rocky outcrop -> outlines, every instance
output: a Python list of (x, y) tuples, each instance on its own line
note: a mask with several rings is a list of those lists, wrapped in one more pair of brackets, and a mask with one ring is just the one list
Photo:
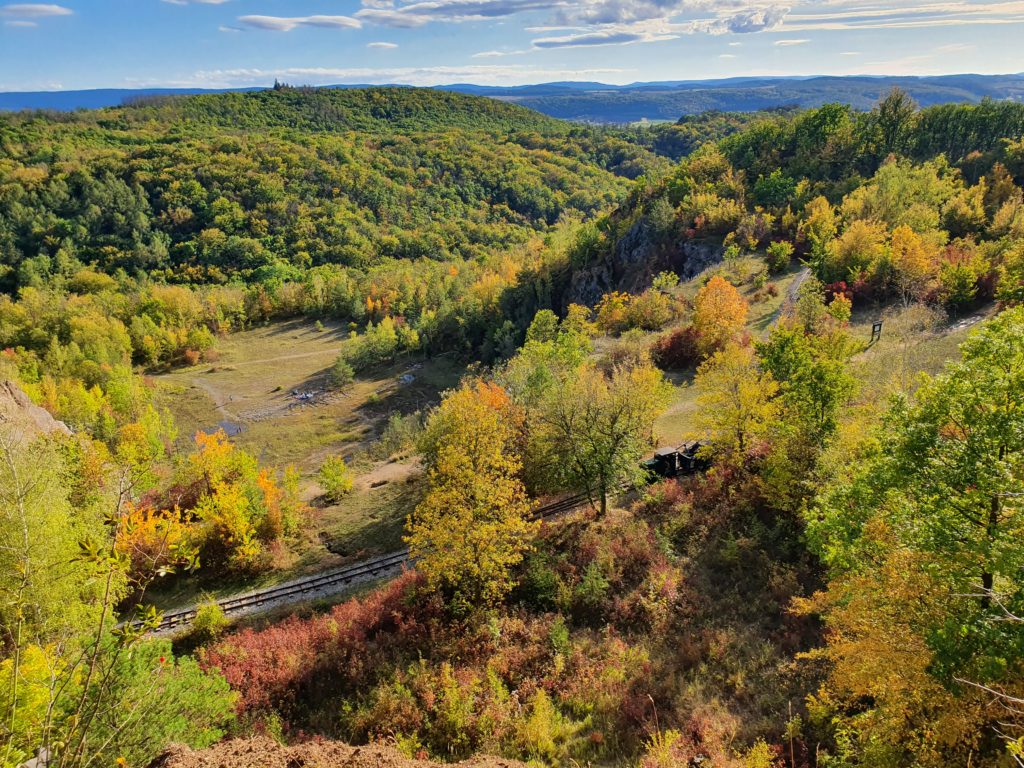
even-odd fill
[(11, 431), (18, 436), (32, 438), (42, 435), (56, 433), (68, 435), (72, 432), (65, 423), (57, 420), (46, 410), (34, 404), (20, 387), (11, 380), (0, 380), (0, 428)]
[(613, 249), (591, 265), (577, 270), (573, 275), (565, 304), (576, 303), (594, 306), (606, 292), (617, 290), (638, 293), (649, 287), (654, 276), (662, 271), (674, 271), (685, 281), (723, 260), (723, 248), (719, 242), (699, 240), (685, 240), (666, 245), (652, 236), (651, 228), (646, 219), (641, 218), (616, 243)]
[(203, 750), (193, 750), (187, 747), (173, 746), (150, 764), (150, 768), (526, 768), (525, 764), (513, 760), (485, 757), (476, 757), (461, 763), (438, 763), (405, 758), (395, 748), (379, 745), (355, 747), (340, 742), (321, 740), (290, 746), (284, 746), (266, 737), (254, 737), (247, 739), (235, 739), (223, 742)]

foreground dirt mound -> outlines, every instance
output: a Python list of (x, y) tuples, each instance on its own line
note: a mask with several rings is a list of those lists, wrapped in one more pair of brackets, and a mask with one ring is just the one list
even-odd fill
[(33, 438), (43, 434), (57, 433), (70, 434), (69, 428), (62, 422), (55, 419), (44, 409), (32, 403), (23, 390), (10, 380), (0, 380), (0, 425), (10, 428), (18, 435), (29, 438)]
[(283, 746), (265, 736), (248, 739), (237, 739), (224, 742), (203, 750), (193, 750), (187, 747), (173, 746), (151, 764), (150, 768), (435, 768), (458, 766), (465, 768), (527, 768), (523, 763), (498, 758), (480, 757), (456, 764), (445, 764), (407, 759), (392, 748), (378, 745), (355, 747), (339, 742), (319, 741), (290, 746)]

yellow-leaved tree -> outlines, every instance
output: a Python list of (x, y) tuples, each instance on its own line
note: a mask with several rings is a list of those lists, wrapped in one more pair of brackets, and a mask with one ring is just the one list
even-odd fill
[(518, 434), (514, 407), (501, 386), (476, 380), (448, 394), (429, 419), (421, 447), (429, 472), (430, 489), (407, 523), (406, 544), (431, 587), (444, 592), (454, 608), (461, 611), (492, 604), (504, 597), (513, 586), (511, 573), (530, 546), (539, 524), (530, 519), (531, 506), (518, 475), (522, 465), (514, 449)]
[(752, 440), (764, 435), (778, 414), (778, 406), (774, 399), (779, 387), (769, 372), (760, 370), (752, 348), (730, 344), (703, 363), (698, 371), (694, 384), (698, 392), (698, 409), (695, 420), (697, 424), (709, 437), (716, 451), (724, 456), (742, 459)]
[(938, 269), (938, 248), (933, 244), (906, 225), (901, 225), (891, 232), (891, 257), (894, 274), (894, 280), (906, 305), (923, 298), (926, 293), (930, 283), (936, 276)]

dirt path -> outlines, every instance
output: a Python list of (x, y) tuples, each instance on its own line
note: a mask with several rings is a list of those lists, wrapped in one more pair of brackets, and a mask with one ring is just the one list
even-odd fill
[(391, 483), (405, 480), (420, 469), (420, 465), (417, 460), (401, 462), (388, 462), (375, 467), (370, 471), (358, 477), (355, 484), (365, 489), (377, 487), (386, 483)]
[(801, 287), (811, 275), (811, 270), (805, 266), (796, 276), (787, 288), (786, 299), (779, 308), (770, 322), (767, 327), (770, 328), (776, 325), (781, 318), (787, 306), (796, 303), (799, 297), (799, 292)]
[(231, 397), (226, 395), (207, 381), (199, 377), (197, 377), (191, 380), (193, 385), (203, 390), (210, 398), (213, 403), (216, 410), (224, 419), (232, 421), (240, 421), (239, 417), (226, 408), (226, 404), (232, 401)]
[(224, 364), (234, 367), (246, 365), (263, 364), (268, 364), (281, 361), (301, 359), (316, 357), (337, 357), (338, 352), (334, 349), (327, 349), (310, 352), (281, 355), (276, 357), (268, 358), (247, 360), (236, 362), (227, 362)]
[(804, 267), (792, 282), (787, 291), (787, 303), (795, 304), (799, 297), (799, 292), (801, 287), (811, 275), (811, 271), (809, 267)]

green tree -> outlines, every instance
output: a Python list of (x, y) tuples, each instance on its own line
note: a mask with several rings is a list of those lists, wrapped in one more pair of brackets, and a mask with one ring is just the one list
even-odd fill
[(962, 360), (948, 364), (943, 373), (922, 383), (913, 402), (899, 398), (887, 414), (876, 457), (851, 485), (829, 496), (819, 515), (810, 522), (812, 537), (835, 569), (851, 568), (862, 559), (863, 531), (872, 521), (883, 521), (898, 546), (914, 554), (931, 578), (937, 579), (950, 597), (944, 609), (949, 621), (931, 627), (930, 641), (954, 670), (968, 668), (980, 677), (997, 675), (1008, 666), (1006, 657), (1024, 638), (1019, 631), (1009, 632), (997, 605), (1021, 600), (1024, 557), (1018, 542), (1024, 533), (1024, 471), (1024, 346), (1024, 308), (1009, 309), (973, 333), (961, 347)]
[(318, 482), (324, 491), (324, 495), (331, 503), (336, 503), (352, 491), (353, 481), (350, 471), (344, 460), (341, 456), (331, 455), (324, 460), (318, 472)]
[(838, 220), (835, 210), (825, 197), (817, 197), (809, 202), (805, 208), (799, 228), (800, 234), (809, 246), (811, 261), (817, 270), (826, 257), (830, 247), (838, 231)]
[[(218, 670), (205, 671), (190, 657), (175, 658), (169, 640), (142, 641), (128, 654), (121, 654), (102, 682), (96, 682), (111, 691), (90, 730), (84, 752), (99, 764), (116, 765), (119, 758), (129, 765), (146, 765), (170, 743), (186, 743), (196, 748), (206, 747), (221, 739), (233, 718), (236, 697)], [(89, 695), (99, 698), (101, 694), (97, 689)]]
[(775, 241), (768, 245), (767, 250), (767, 263), (769, 271), (774, 274), (782, 272), (789, 266), (795, 249), (793, 245), (787, 241)]
[(355, 378), (355, 373), (353, 368), (346, 355), (343, 353), (337, 357), (330, 370), (330, 377), (332, 385), (338, 389), (343, 390), (350, 386)]
[(790, 203), (795, 196), (797, 185), (793, 178), (785, 175), (780, 169), (776, 169), (770, 175), (759, 177), (754, 185), (753, 192), (755, 201), (760, 205), (770, 209), (779, 209)]
[(845, 347), (807, 334), (800, 328), (780, 325), (773, 329), (767, 340), (756, 345), (762, 368), (770, 374), (779, 387), (779, 393), (788, 416), (797, 419), (815, 441), (823, 440), (836, 428), (840, 408), (854, 392), (855, 381), (848, 371), (842, 354)]
[(649, 364), (616, 368), (609, 374), (591, 365), (583, 365), (560, 387), (551, 390), (541, 406), (541, 428), (549, 463), (569, 487), (596, 496), (601, 514), (606, 513), (608, 496), (621, 482), (640, 483), (643, 477), (640, 461), (652, 446), (654, 421), (670, 399), (671, 389), (659, 371)]
[(700, 366), (694, 381), (699, 409), (695, 420), (697, 427), (706, 433), (715, 451), (730, 461), (742, 461), (752, 441), (766, 435), (778, 413), (778, 405), (774, 398), (779, 387), (770, 374), (759, 369), (752, 348), (730, 344), (713, 355)]
[(526, 342), (547, 342), (552, 341), (557, 337), (559, 324), (557, 316), (550, 310), (544, 309), (537, 312), (526, 333)]
[(879, 158), (885, 158), (888, 154), (906, 155), (911, 148), (918, 110), (918, 106), (911, 96), (899, 88), (893, 88), (878, 104), (871, 113), (871, 121), (877, 133), (877, 153)]

